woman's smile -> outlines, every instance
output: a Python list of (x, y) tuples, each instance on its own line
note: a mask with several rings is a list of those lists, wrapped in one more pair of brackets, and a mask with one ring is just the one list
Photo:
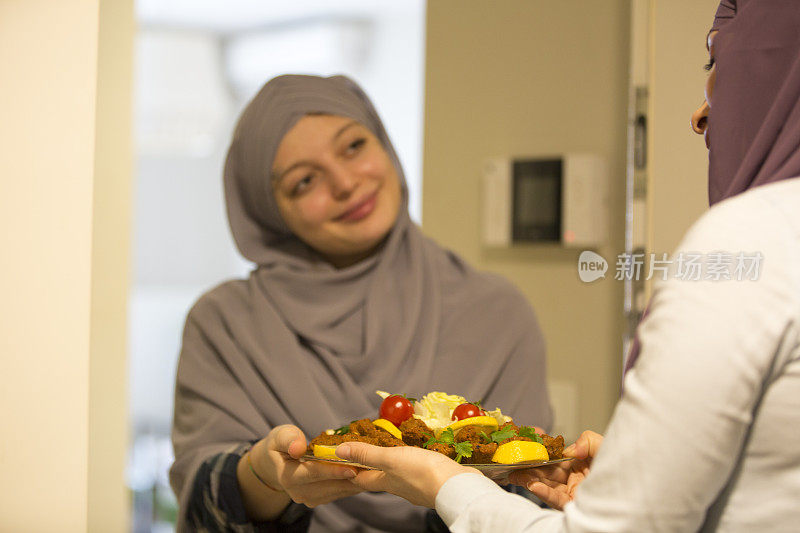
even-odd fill
[(358, 201), (343, 214), (335, 218), (336, 221), (347, 222), (356, 222), (368, 217), (374, 210), (377, 202), (378, 192), (380, 191), (375, 191)]

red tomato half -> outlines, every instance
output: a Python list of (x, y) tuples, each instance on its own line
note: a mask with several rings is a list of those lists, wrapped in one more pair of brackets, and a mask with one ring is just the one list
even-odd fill
[(410, 400), (400, 395), (392, 395), (384, 399), (380, 407), (379, 413), (381, 418), (388, 420), (398, 427), (400, 426), (402, 422), (412, 417), (414, 410)]
[(451, 419), (454, 420), (462, 420), (462, 419), (484, 415), (484, 411), (476, 405), (468, 403), (464, 403), (457, 406), (454, 410)]

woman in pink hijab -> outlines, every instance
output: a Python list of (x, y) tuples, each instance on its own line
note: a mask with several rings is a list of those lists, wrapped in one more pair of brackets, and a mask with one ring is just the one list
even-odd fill
[[(649, 314), (640, 327), (641, 356), (626, 377), (624, 391), (603, 438), (587, 432), (564, 454), (577, 459), (548, 470), (531, 469), (511, 480), (527, 486), (558, 510), (543, 510), (522, 499), (504, 492), (477, 472), (434, 453), (418, 449), (382, 449), (355, 442), (342, 445), (336, 454), (381, 469), (360, 472), (352, 483), (369, 490), (386, 490), (435, 509), (453, 532), (577, 531), (581, 532), (798, 531), (800, 519), (800, 199), (800, 4), (795, 0), (723, 0), (708, 40), (711, 62), (706, 103), (692, 116), (694, 130), (705, 135), (710, 151), (709, 196), (713, 207), (689, 231), (675, 253), (699, 254), (704, 269), (728, 264), (728, 275), (688, 281), (673, 275), (655, 286)], [(735, 258), (753, 258), (747, 276), (736, 276)]]

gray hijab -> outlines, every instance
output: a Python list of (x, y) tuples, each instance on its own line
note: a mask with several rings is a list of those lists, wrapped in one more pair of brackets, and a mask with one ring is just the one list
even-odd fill
[[(329, 78), (290, 75), (278, 77), (266, 84), (244, 111), (235, 132), (225, 167), (225, 188), (230, 226), (241, 253), (257, 265), (247, 280), (230, 281), (205, 294), (190, 311), (185, 328), (177, 380), (173, 441), (176, 459), (170, 473), (173, 487), (185, 505), (197, 467), (208, 457), (243, 442), (260, 439), (278, 424), (295, 423), (311, 438), (320, 432), (362, 417), (376, 418), (379, 405), (378, 389), (416, 396), (436, 389), (484, 400), (491, 409), (498, 405), (521, 422), (549, 427), (552, 419), (545, 383), (544, 345), (536, 320), (524, 297), (499, 277), (475, 272), (459, 258), (425, 237), (409, 218), (405, 204), (379, 252), (352, 266), (337, 271), (289, 231), (278, 213), (268, 177), (280, 139), (304, 114), (321, 113), (350, 117), (368, 127), (386, 148), (403, 183), (404, 205), (407, 195), (402, 170), (380, 119), (362, 89), (342, 75)], [(423, 510), (388, 494), (362, 494), (315, 508), (311, 531), (422, 531)]]

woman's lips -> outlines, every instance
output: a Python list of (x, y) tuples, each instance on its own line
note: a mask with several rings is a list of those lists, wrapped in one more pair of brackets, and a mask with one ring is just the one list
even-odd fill
[(375, 207), (377, 202), (377, 192), (371, 194), (366, 198), (348, 211), (336, 218), (336, 220), (346, 222), (353, 222), (361, 220), (371, 214)]

